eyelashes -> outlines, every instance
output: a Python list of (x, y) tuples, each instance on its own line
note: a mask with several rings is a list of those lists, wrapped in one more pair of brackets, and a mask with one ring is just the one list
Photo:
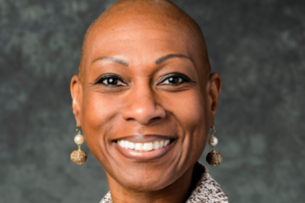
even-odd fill
[(101, 84), (107, 87), (116, 87), (127, 86), (126, 82), (119, 76), (114, 74), (106, 74), (108, 75), (104, 75), (97, 79), (97, 81), (93, 84)]
[[(194, 83), (190, 78), (183, 74), (179, 73), (169, 73), (171, 74), (164, 75), (157, 84), (159, 86), (179, 86), (185, 83)], [(112, 88), (119, 87), (124, 87), (128, 86), (127, 82), (119, 76), (115, 74), (106, 74), (108, 75), (104, 75), (97, 79), (95, 83), (93, 84), (100, 84), (106, 87)]]
[(159, 85), (163, 85), (176, 86), (180, 85), (184, 83), (190, 83), (192, 82), (190, 78), (183, 74), (179, 73), (170, 73), (172, 74), (168, 74), (164, 76), (158, 84)]

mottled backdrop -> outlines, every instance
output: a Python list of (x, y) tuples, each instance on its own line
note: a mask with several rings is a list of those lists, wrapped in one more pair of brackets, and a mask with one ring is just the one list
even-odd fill
[[(231, 0), (175, 0), (174, 2), (192, 16), (200, 25), (205, 35), (213, 70), (221, 73), (223, 84), (216, 121), (217, 135), (221, 143), (216, 147), (224, 156), (223, 164), (216, 168), (209, 167), (212, 174), (228, 195), (231, 203), (272, 203), (303, 202), (305, 198), (305, 124), (305, 113), (302, 107), (305, 103), (305, 0)], [(70, 161), (69, 156), (72, 150), (76, 149), (73, 139), (75, 132), (75, 121), (72, 113), (69, 86), (71, 76), (77, 73), (82, 41), (87, 28), (94, 19), (115, 1), (111, 0), (0, 0), (0, 203), (74, 203), (79, 202), (98, 203), (108, 189), (103, 169), (90, 153), (88, 162), (82, 166), (77, 166)], [(207, 146), (201, 162), (210, 148)]]

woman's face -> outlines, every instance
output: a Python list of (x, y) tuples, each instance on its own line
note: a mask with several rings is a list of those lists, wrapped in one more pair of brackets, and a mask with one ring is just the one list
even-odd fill
[(215, 112), (212, 106), (216, 103), (211, 91), (212, 83), (207, 69), (208, 64), (204, 64), (198, 54), (198, 47), (185, 28), (175, 26), (163, 20), (146, 19), (144, 20), (128, 20), (121, 24), (110, 25), (108, 29), (97, 29), (89, 36), (86, 53), (85, 71), (81, 77), (74, 76), (71, 85), (74, 112), (78, 123), (83, 129), (87, 144), (94, 155), (104, 167), (110, 182), (114, 181), (124, 187), (145, 191), (159, 190), (168, 186), (181, 177), (187, 170), (191, 169), (202, 153), (206, 142), (206, 136)]

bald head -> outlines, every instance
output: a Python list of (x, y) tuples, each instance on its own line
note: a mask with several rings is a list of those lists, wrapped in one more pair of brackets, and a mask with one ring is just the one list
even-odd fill
[(86, 34), (83, 45), (79, 70), (79, 74), (80, 78), (85, 72), (85, 70), (90, 60), (90, 51), (91, 50), (97, 35), (101, 36), (105, 32), (117, 29), (123, 24), (133, 22), (139, 22), (141, 21), (149, 26), (154, 27), (154, 25), (151, 20), (157, 21), (167, 26), (174, 26), (178, 29), (183, 30), (190, 36), (204, 65), (205, 71), (210, 72), (210, 67), (205, 42), (200, 28), (196, 22), (191, 17), (178, 7), (169, 1), (165, 0), (120, 0), (109, 8), (91, 24)]
[(182, 10), (178, 7), (169, 1), (165, 0), (121, 0), (114, 4), (107, 10), (93, 23), (91, 27), (94, 27), (94, 25), (102, 25), (110, 21), (117, 20), (126, 20), (131, 18), (135, 18), (135, 19), (143, 17), (150, 18), (154, 18), (158, 17), (161, 18), (165, 18), (178, 25), (183, 26), (187, 26), (195, 32), (201, 33), (200, 28), (195, 21)]

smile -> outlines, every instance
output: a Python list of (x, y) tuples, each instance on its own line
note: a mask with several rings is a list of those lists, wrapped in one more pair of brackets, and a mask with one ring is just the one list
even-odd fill
[(142, 135), (140, 136), (131, 136), (115, 140), (113, 140), (112, 145), (117, 152), (124, 157), (134, 162), (142, 163), (145, 162), (154, 161), (163, 157), (167, 155), (174, 147), (178, 137), (171, 136), (155, 135)]
[(165, 139), (167, 140), (163, 140), (151, 142), (140, 143), (132, 142), (125, 140), (118, 140), (117, 143), (120, 146), (126, 149), (129, 149), (137, 151), (150, 151), (160, 149), (165, 147), (170, 143), (170, 139)]

